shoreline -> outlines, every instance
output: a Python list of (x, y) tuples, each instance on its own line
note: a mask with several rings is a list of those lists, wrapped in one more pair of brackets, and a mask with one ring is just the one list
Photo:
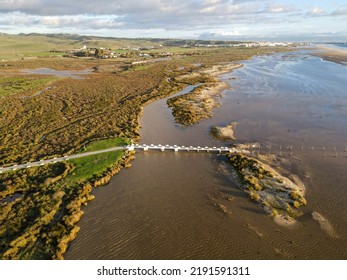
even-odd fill
[(243, 64), (239, 63), (229, 63), (225, 64), (220, 64), (214, 65), (209, 69), (200, 72), (202, 73), (211, 75), (213, 77), (217, 77), (220, 75), (224, 74), (229, 73), (236, 69), (244, 67), (243, 66)]
[(337, 63), (342, 65), (346, 65), (347, 63), (347, 49), (345, 50), (332, 47), (325, 46), (321, 45), (318, 45), (316, 48), (317, 52), (314, 52), (310, 53), (311, 55), (320, 57), (321, 58), (325, 60)]

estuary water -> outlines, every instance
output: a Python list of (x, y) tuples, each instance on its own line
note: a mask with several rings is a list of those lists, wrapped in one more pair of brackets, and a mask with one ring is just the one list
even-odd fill
[(82, 210), (86, 213), (79, 223), (81, 230), (65, 255), (66, 259), (347, 259), (347, 253), (347, 152), (343, 152), (347, 145), (347, 67), (320, 59), (302, 51), (255, 57), (248, 61), (243, 61), (244, 66), (220, 77), (232, 87), (222, 93), (220, 107), (214, 111), (214, 116), (192, 127), (184, 128), (175, 123), (164, 98), (145, 107), (141, 122), (141, 143), (189, 145), (225, 145), (211, 138), (209, 131), (212, 125), (226, 125), (236, 120), (238, 124), (234, 133), (239, 142), (257, 141), (264, 145), (271, 145), (275, 154), (277, 147), (293, 146), (292, 156), (285, 148), (280, 158), (291, 166), (291, 172), (298, 174), (306, 186), (308, 206), (302, 209), (304, 214), (293, 227), (282, 227), (265, 214), (260, 205), (249, 200), (247, 195), (236, 186), (230, 175), (231, 167), (225, 157), (206, 153), (138, 152), (131, 168), (122, 170), (108, 185), (94, 190), (95, 200)]
[(346, 49), (347, 47), (347, 43), (334, 43), (330, 44), (327, 45), (333, 45), (337, 47)]

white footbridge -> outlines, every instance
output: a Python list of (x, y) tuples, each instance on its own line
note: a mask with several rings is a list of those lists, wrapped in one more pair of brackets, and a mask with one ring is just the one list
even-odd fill
[(127, 146), (127, 149), (131, 151), (136, 150), (141, 150), (146, 151), (155, 150), (164, 152), (167, 151), (172, 151), (177, 152), (181, 151), (190, 152), (190, 151), (195, 152), (215, 152), (220, 153), (224, 152), (231, 153), (235, 153), (246, 152), (242, 150), (237, 150), (236, 148), (226, 147), (219, 147), (197, 146), (185, 146), (173, 145), (149, 144), (151, 145), (143, 144), (134, 144), (136, 145), (131, 145)]
[(62, 157), (56, 157), (48, 159), (43, 159), (39, 161), (32, 162), (28, 162), (23, 164), (15, 164), (8, 166), (0, 167), (0, 174), (4, 172), (17, 170), (34, 167), (42, 166), (48, 164), (52, 164), (64, 161), (93, 155), (121, 150), (136, 151), (136, 150), (149, 151), (159, 151), (163, 152), (168, 151), (179, 152), (181, 151), (188, 152), (227, 153), (246, 153), (249, 151), (243, 150), (238, 150), (234, 148), (226, 147), (219, 147), (197, 146), (187, 146), (169, 145), (165, 145), (157, 144), (159, 145), (149, 144), (151, 145), (143, 144), (132, 144), (125, 146), (119, 146), (102, 150), (81, 153), (69, 155), (66, 155)]

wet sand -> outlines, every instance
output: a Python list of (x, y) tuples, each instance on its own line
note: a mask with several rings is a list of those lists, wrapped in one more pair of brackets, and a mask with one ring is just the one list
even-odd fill
[[(123, 170), (106, 186), (94, 190), (95, 199), (84, 210), (85, 214), (79, 224), (81, 229), (76, 239), (71, 245), (65, 257), (69, 259), (347, 259), (347, 206), (345, 202), (347, 175), (347, 153), (343, 152), (347, 135), (347, 120), (345, 88), (346, 67), (322, 60), (300, 51), (296, 54), (275, 54), (270, 56), (258, 57), (244, 63), (244, 67), (222, 77), (226, 81), (235, 78), (231, 83), (233, 89), (223, 92), (222, 105), (214, 113), (213, 118), (202, 121), (194, 127), (184, 128), (173, 123), (173, 118), (166, 106), (165, 99), (155, 102), (145, 107), (141, 123), (142, 143), (189, 145), (221, 145), (207, 133), (213, 125), (221, 126), (237, 120), (238, 125), (234, 132), (239, 141), (259, 141), (262, 145), (271, 144), (275, 154), (280, 146), (293, 145), (293, 155), (283, 148), (282, 158), (290, 167), (290, 172), (299, 176), (305, 184), (308, 206), (302, 208), (304, 214), (293, 227), (284, 227), (276, 224), (271, 218), (266, 216), (259, 205), (249, 200), (247, 195), (237, 187), (233, 180), (228, 159), (216, 155), (206, 154), (155, 152), (137, 154), (132, 168)], [(329, 224), (335, 235), (329, 235), (311, 215), (317, 211)], [(326, 147), (326, 157), (316, 147)], [(332, 150), (335, 145), (340, 154), (336, 158)], [(310, 150), (310, 146), (316, 146), (315, 151)]]
[(339, 63), (345, 65), (347, 64), (347, 50), (339, 49), (332, 47), (325, 46), (319, 45), (318, 48), (318, 52), (312, 54), (323, 58), (324, 60), (331, 61), (337, 63)]

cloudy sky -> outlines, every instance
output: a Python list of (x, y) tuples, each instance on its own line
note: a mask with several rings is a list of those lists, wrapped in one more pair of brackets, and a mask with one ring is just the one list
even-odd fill
[(282, 40), (347, 41), (347, 0), (193, 0), (0, 0), (0, 32), (9, 33), (28, 33), (32, 32), (47, 33), (67, 33), (119, 37), (202, 38), (207, 39), (239, 39)]

